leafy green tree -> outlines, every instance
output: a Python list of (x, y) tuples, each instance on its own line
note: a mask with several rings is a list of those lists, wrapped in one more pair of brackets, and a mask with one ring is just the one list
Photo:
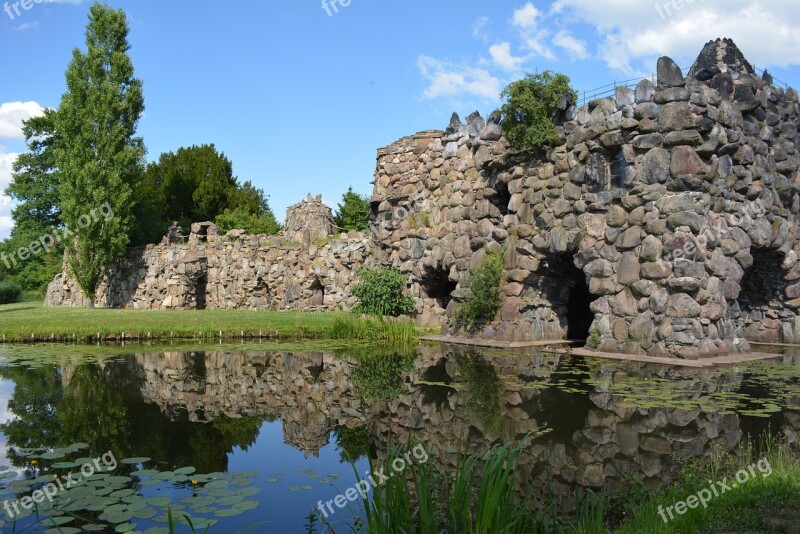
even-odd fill
[(22, 127), (29, 150), (18, 157), (13, 167), (12, 180), (4, 193), (18, 202), (17, 206), (12, 212), (14, 224), (10, 238), (0, 244), (0, 253), (6, 254), (6, 259), (0, 266), (0, 272), (20, 283), (24, 289), (40, 289), (52, 280), (61, 269), (64, 246), (60, 241), (51, 248), (22, 261), (15, 256), (19, 249), (37, 241), (44, 236), (52, 234), (55, 228), (62, 227), (59, 191), (55, 160), (55, 148), (59, 141), (55, 128), (55, 110), (47, 109), (44, 115), (28, 119)]
[(338, 206), (337, 212), (334, 217), (336, 225), (341, 229), (349, 231), (351, 230), (362, 231), (369, 228), (370, 220), (370, 201), (368, 197), (355, 193), (350, 186), (347, 191), (343, 196), (343, 200)]
[(361, 300), (356, 308), (358, 312), (382, 316), (396, 316), (413, 313), (415, 309), (415, 302), (413, 298), (404, 296), (403, 291), (406, 285), (406, 278), (398, 271), (384, 267), (364, 268), (359, 273), (360, 280), (353, 288), (353, 294)]
[(180, 148), (177, 152), (163, 153), (157, 162), (148, 165), (145, 178), (148, 190), (156, 191), (157, 204), (163, 211), (163, 219), (171, 221), (178, 221), (184, 224), (193, 222), (212, 221), (229, 206), (230, 199), (237, 187), (237, 181), (233, 174), (232, 162), (212, 144)]
[(11, 212), (16, 226), (45, 232), (62, 225), (55, 154), (55, 148), (61, 140), (55, 129), (56, 110), (47, 109), (43, 116), (33, 117), (24, 122), (23, 130), (28, 148), (28, 152), (21, 154), (13, 165), (12, 180), (4, 193), (18, 202), (17, 207)]
[[(144, 111), (142, 82), (134, 77), (134, 68), (128, 53), (130, 46), (128, 40), (129, 28), (124, 11), (96, 3), (91, 6), (86, 34), (86, 53), (76, 48), (66, 73), (67, 91), (63, 96), (55, 121), (60, 140), (55, 151), (63, 220), (76, 235), (67, 246), (69, 274), (78, 282), (87, 298), (89, 306), (93, 306), (97, 288), (107, 268), (125, 252), (133, 222), (134, 199), (133, 193), (142, 176), (145, 151), (142, 139), (135, 137), (138, 122)], [(114, 217), (93, 217), (87, 222), (85, 216), (106, 204), (112, 209)]]
[(504, 266), (504, 260), (502, 252), (487, 253), (476, 267), (470, 269), (462, 283), (462, 287), (466, 289), (468, 293), (464, 301), (458, 308), (456, 314), (457, 323), (462, 326), (466, 326), (472, 329), (477, 329), (492, 321), (502, 305), (503, 301), (500, 290), (500, 284)]
[(282, 228), (269, 206), (268, 199), (264, 194), (263, 190), (257, 188), (248, 181), (232, 190), (229, 200), (229, 207), (221, 214), (216, 217), (215, 222), (224, 233), (233, 229), (240, 229), (252, 235), (264, 234), (271, 235), (277, 234)]
[(549, 71), (540, 73), (527, 74), (524, 79), (513, 82), (504, 89), (501, 96), (506, 101), (502, 108), (503, 117), (502, 124), (504, 134), (513, 148), (526, 153), (536, 153), (560, 140), (553, 125), (559, 111), (558, 102), (564, 95), (571, 94), (576, 101), (578, 95), (570, 86), (570, 79), (566, 75)]
[(276, 220), (274, 215), (270, 210), (260, 215), (256, 215), (248, 212), (246, 208), (240, 207), (232, 210), (227, 209), (220, 215), (216, 217), (215, 222), (223, 233), (235, 229), (242, 230), (251, 235), (274, 235), (281, 231), (282, 227)]

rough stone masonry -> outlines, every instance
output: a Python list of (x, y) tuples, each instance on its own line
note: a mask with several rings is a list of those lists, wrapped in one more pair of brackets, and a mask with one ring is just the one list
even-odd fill
[[(800, 273), (797, 214), (800, 207), (798, 132), (800, 105), (797, 91), (773, 86), (768, 75), (759, 76), (731, 40), (708, 42), (686, 77), (672, 59), (660, 58), (656, 84), (644, 79), (635, 88), (617, 87), (614, 95), (579, 107), (565, 96), (556, 125), (563, 142), (535, 159), (512, 152), (502, 134), (499, 111), (484, 119), (476, 112), (463, 123), (455, 113), (446, 131), (424, 131), (379, 150), (372, 203), (372, 236), (350, 235), (321, 241), (303, 218), (299, 224), (287, 222), (288, 239), (247, 236), (235, 231), (220, 237), (213, 226), (201, 225), (191, 234), (196, 243), (169, 243), (130, 253), (108, 276), (107, 305), (137, 307), (208, 307), (270, 309), (349, 308), (356, 302), (350, 292), (357, 270), (368, 261), (390, 265), (408, 276), (408, 293), (417, 299), (417, 320), (449, 330), (457, 302), (464, 296), (463, 277), (489, 251), (503, 251), (506, 269), (501, 283), (505, 302), (497, 318), (479, 336), (507, 340), (589, 338), (594, 347), (606, 351), (693, 358), (749, 350), (749, 341), (800, 342)], [(80, 305), (80, 290), (61, 274), (48, 288), (48, 305)], [(323, 214), (318, 200), (308, 199), (307, 213)], [(333, 232), (333, 223), (323, 222), (326, 235)], [(297, 247), (286, 241), (303, 240)]]

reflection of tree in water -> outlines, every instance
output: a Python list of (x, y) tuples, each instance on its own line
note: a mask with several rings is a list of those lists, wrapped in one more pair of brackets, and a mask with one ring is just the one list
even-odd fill
[(261, 426), (267, 417), (250, 417), (232, 418), (221, 416), (210, 422), (189, 422), (185, 411), (172, 421), (155, 405), (145, 403), (140, 392), (140, 385), (131, 369), (125, 363), (112, 363), (104, 366), (86, 365), (75, 367), (66, 386), (62, 387), (62, 375), (57, 367), (39, 369), (11, 368), (2, 370), (3, 376), (15, 382), (16, 386), (8, 407), (17, 418), (0, 426), (12, 449), (10, 458), (17, 466), (25, 462), (15, 460), (12, 448), (45, 447), (59, 447), (78, 442), (89, 443), (93, 455), (112, 451), (118, 459), (133, 456), (145, 456), (178, 467), (192, 465), (200, 472), (226, 471), (228, 455), (236, 446), (245, 450), (255, 443)]
[(1, 425), (0, 429), (7, 438), (12, 447), (9, 451), (9, 459), (16, 464), (26, 463), (14, 453), (13, 447), (23, 448), (37, 448), (59, 444), (59, 422), (54, 416), (57, 406), (64, 394), (60, 372), (56, 366), (47, 366), (42, 368), (32, 369), (25, 369), (21, 367), (10, 367), (0, 370), (3, 378), (13, 381), (15, 385), (13, 397), (9, 400), (8, 409), (19, 416)]
[(389, 402), (397, 398), (404, 390), (402, 373), (412, 370), (416, 355), (412, 352), (402, 351), (379, 353), (371, 352), (353, 355), (357, 362), (354, 367), (351, 376), (356, 395), (361, 399)]
[(368, 428), (366, 425), (354, 428), (350, 428), (342, 426), (336, 428), (334, 432), (337, 447), (340, 451), (340, 459), (341, 463), (352, 463), (356, 462), (362, 458), (367, 457), (370, 451)]
[(466, 407), (470, 414), (480, 422), (485, 432), (495, 435), (501, 431), (503, 423), (500, 401), (500, 396), (502, 389), (502, 385), (495, 368), (480, 355), (476, 352), (459, 353), (455, 357), (459, 370), (457, 380), (465, 385)]

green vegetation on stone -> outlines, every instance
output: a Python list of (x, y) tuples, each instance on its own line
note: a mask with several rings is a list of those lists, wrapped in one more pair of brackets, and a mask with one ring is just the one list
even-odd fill
[(572, 95), (573, 100), (577, 100), (577, 94), (570, 86), (570, 79), (566, 75), (549, 71), (539, 73), (527, 74), (524, 79), (513, 82), (504, 89), (501, 96), (506, 100), (502, 108), (503, 117), (502, 124), (504, 134), (513, 148), (522, 152), (532, 154), (540, 152), (545, 148), (559, 141), (554, 124), (558, 111), (558, 102), (566, 95)]
[(476, 267), (471, 268), (460, 285), (467, 290), (467, 294), (463, 301), (458, 307), (456, 314), (457, 325), (473, 330), (478, 330), (493, 320), (502, 306), (503, 301), (500, 289), (500, 283), (504, 267), (503, 252), (487, 252)]
[(396, 270), (381, 266), (373, 268), (368, 267), (361, 270), (358, 275), (360, 280), (353, 288), (352, 292), (360, 301), (355, 311), (372, 315), (396, 317), (402, 315), (409, 315), (415, 311), (415, 302), (413, 298), (404, 296), (403, 292), (407, 282), (405, 276)]

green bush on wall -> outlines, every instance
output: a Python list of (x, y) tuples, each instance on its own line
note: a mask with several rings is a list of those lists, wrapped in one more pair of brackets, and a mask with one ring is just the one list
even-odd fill
[(493, 320), (503, 303), (500, 288), (500, 283), (504, 267), (504, 253), (500, 252), (487, 253), (477, 266), (469, 270), (462, 283), (462, 287), (468, 291), (467, 296), (458, 308), (456, 314), (457, 325), (474, 330), (482, 327)]
[(406, 278), (398, 271), (384, 267), (364, 268), (359, 272), (360, 282), (353, 287), (353, 294), (361, 300), (355, 311), (372, 315), (387, 316), (409, 315), (415, 311), (415, 302), (413, 298), (404, 296), (403, 290), (406, 285)]
[(17, 302), (22, 294), (22, 287), (15, 282), (9, 281), (0, 281), (0, 304), (7, 304)]
[(502, 107), (503, 118), (502, 123), (503, 131), (512, 148), (527, 153), (539, 152), (546, 147), (560, 142), (553, 123), (558, 113), (558, 101), (567, 94), (571, 94), (574, 100), (577, 100), (577, 94), (570, 86), (570, 79), (566, 75), (546, 71), (541, 73), (527, 74), (525, 78), (511, 83), (503, 90), (502, 97), (507, 101)]

